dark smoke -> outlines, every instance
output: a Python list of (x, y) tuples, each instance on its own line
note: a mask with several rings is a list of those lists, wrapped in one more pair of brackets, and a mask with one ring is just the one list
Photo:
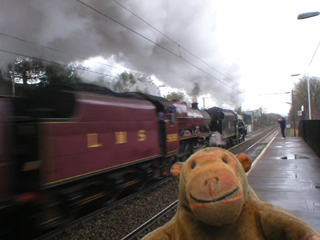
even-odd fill
[[(195, 1), (191, 0), (142, 0), (138, 1), (128, 0), (118, 1), (123, 5), (202, 60), (221, 72), (222, 75), (191, 55), (111, 0), (82, 0), (87, 4), (107, 15), (167, 49), (177, 55), (204, 70), (207, 73), (203, 72), (111, 20), (104, 17), (75, 0), (1, 0), (0, 5), (0, 33), (11, 35), (28, 41), (60, 50), (66, 54), (61, 53), (0, 35), (0, 50), (4, 50), (57, 62), (64, 63), (84, 60), (74, 56), (86, 58), (101, 56), (106, 59), (110, 58), (115, 62), (133, 70), (150, 76), (154, 75), (168, 86), (184, 89), (191, 95), (195, 85), (202, 91), (197, 94), (211, 94), (213, 98), (221, 103), (227, 103), (232, 106), (240, 105), (239, 94), (233, 89), (240, 89), (236, 82), (241, 78), (237, 73), (238, 69), (227, 65), (223, 57), (219, 55), (219, 47), (215, 43), (214, 4), (212, 0)], [(14, 59), (16, 55), (0, 52), (2, 67)], [(104, 68), (104, 72), (110, 73), (114, 70), (110, 67), (101, 65), (98, 69)], [(231, 88), (214, 79), (214, 77), (226, 82)]]

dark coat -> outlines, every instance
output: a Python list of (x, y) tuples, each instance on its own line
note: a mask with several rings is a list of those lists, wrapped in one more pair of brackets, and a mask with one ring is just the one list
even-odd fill
[(286, 125), (286, 120), (283, 118), (282, 118), (278, 120), (278, 122), (280, 125), (281, 129), (285, 129)]

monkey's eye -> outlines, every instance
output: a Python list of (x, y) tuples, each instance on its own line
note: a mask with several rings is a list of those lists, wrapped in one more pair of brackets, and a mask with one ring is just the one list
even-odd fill
[(191, 166), (193, 170), (196, 166), (196, 163), (194, 161)]
[(227, 164), (228, 164), (228, 161), (224, 158), (222, 158), (222, 161)]

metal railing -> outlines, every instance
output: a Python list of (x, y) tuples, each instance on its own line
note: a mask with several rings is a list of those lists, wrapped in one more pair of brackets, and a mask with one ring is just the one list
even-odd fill
[(304, 140), (310, 147), (315, 153), (319, 158), (320, 156), (320, 120), (300, 120), (299, 125), (299, 136), (303, 138)]

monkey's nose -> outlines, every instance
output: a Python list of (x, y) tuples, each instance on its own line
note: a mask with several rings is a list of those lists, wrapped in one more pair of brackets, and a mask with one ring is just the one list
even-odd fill
[(217, 177), (215, 177), (209, 180), (207, 180), (206, 179), (205, 184), (208, 185), (211, 183), (215, 184), (219, 182), (219, 178)]

